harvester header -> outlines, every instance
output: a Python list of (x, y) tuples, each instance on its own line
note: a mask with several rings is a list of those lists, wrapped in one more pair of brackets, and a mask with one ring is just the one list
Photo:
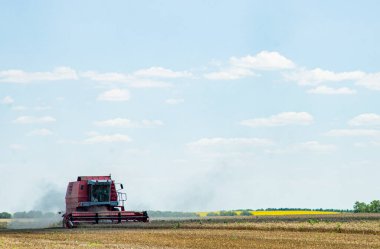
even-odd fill
[[(130, 221), (141, 222), (145, 222), (150, 221), (146, 211), (141, 212), (131, 211), (125, 211), (124, 204), (126, 200), (126, 194), (122, 192), (123, 186), (122, 184), (116, 184), (111, 178), (111, 176), (79, 176), (75, 182), (69, 182), (67, 189), (65, 200), (66, 204), (66, 211), (63, 217), (63, 225), (67, 228), (72, 228), (82, 223), (98, 224), (99, 223), (121, 223)], [(117, 185), (121, 189), (116, 189)]]

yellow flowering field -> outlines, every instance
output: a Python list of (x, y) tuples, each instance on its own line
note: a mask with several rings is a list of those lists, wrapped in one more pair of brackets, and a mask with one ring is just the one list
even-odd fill
[[(273, 211), (250, 211), (250, 213), (254, 216), (278, 216), (297, 215), (321, 215), (338, 214), (338, 212), (318, 211), (310, 211), (292, 210), (278, 210)], [(197, 212), (197, 214), (201, 217), (206, 217), (209, 213), (213, 213), (220, 214), (220, 211), (215, 211), (213, 212)], [(240, 215), (242, 211), (233, 211), (237, 214), (235, 215)]]
[(318, 211), (309, 211), (291, 210), (288, 210), (284, 211), (255, 211), (251, 212), (253, 215), (258, 216), (262, 216), (283, 215), (314, 215), (335, 214), (339, 214), (336, 212)]

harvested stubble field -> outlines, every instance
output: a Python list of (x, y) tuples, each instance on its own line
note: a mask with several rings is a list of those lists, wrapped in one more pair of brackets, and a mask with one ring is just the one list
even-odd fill
[(206, 218), (190, 220), (154, 220), (148, 224), (133, 223), (112, 228), (105, 225), (100, 225), (93, 227), (82, 227), (70, 230), (56, 228), (32, 230), (10, 230), (6, 229), (0, 230), (0, 248), (142, 248), (269, 248), (311, 248), (316, 249), (321, 248), (380, 248), (380, 215), (343, 215), (328, 216), (271, 217), (224, 218), (220, 217), (210, 219)]

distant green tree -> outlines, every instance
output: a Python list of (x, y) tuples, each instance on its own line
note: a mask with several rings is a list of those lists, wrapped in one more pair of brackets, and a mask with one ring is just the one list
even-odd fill
[(241, 210), (240, 216), (250, 216), (253, 214), (251, 212), (247, 210), (243, 210), (242, 212)]
[(355, 202), (354, 207), (354, 212), (357, 213), (380, 213), (380, 200), (373, 200), (373, 201), (368, 204), (367, 204), (364, 202), (358, 202), (360, 201)]
[(234, 211), (226, 211), (222, 210), (224, 211), (220, 211), (220, 216), (235, 216), (238, 214)]
[(255, 211), (290, 211), (294, 210), (299, 211), (320, 211), (337, 212), (353, 212), (353, 210), (345, 209), (327, 209), (319, 208), (315, 209), (305, 208), (268, 208), (264, 209), (260, 208), (262, 209), (258, 209)]
[(206, 214), (208, 215), (207, 216), (213, 217), (216, 216), (220, 216), (218, 213), (214, 212), (210, 212)]
[(363, 202), (356, 201), (353, 208), (354, 208), (354, 212), (357, 213), (364, 213), (369, 211), (368, 208), (367, 204)]
[(379, 213), (380, 211), (380, 200), (373, 200), (369, 205), (369, 212), (374, 213)]
[(45, 212), (47, 213), (43, 213), (43, 217), (46, 218), (51, 218), (57, 216), (57, 214), (53, 212)]
[(150, 210), (152, 211), (148, 211), (148, 213), (149, 217), (162, 218), (162, 217), (187, 218), (195, 218), (200, 216), (196, 213), (188, 212), (182, 212), (164, 211), (156, 211)]
[(27, 218), (26, 212), (15, 212), (13, 215), (14, 218)]
[(43, 212), (39, 211), (31, 210), (33, 211), (25, 212), (17, 212), (13, 214), (13, 217), (16, 218), (40, 218), (44, 216)]
[(0, 212), (0, 219), (8, 219), (12, 218), (12, 215), (11, 214), (6, 212), (2, 212), (1, 214)]

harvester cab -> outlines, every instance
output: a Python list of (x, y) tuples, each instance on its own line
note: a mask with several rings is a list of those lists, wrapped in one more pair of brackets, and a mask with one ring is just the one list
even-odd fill
[[(146, 211), (139, 212), (133, 211), (125, 211), (124, 204), (126, 200), (126, 194), (120, 191), (124, 188), (122, 184), (117, 184), (111, 178), (111, 176), (79, 176), (75, 182), (71, 182), (68, 184), (65, 201), (66, 203), (66, 211), (63, 217), (63, 226), (67, 228), (72, 228), (82, 223), (98, 224), (99, 223), (121, 223), (130, 221), (139, 222), (145, 222), (150, 221)], [(116, 189), (116, 185), (120, 185), (120, 189)]]

